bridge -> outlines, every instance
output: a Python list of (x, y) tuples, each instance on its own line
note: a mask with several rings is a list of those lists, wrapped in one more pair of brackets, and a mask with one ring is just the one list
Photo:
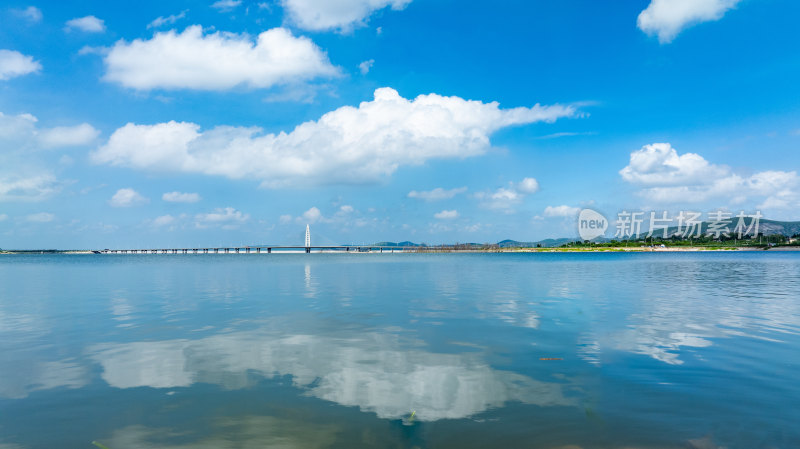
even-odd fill
[[(366, 245), (352, 246), (348, 245), (338, 246), (290, 246), (264, 245), (262, 246), (203, 247), (189, 248), (160, 248), (138, 249), (114, 249), (92, 250), (96, 254), (235, 254), (288, 253), (303, 252), (307, 253), (316, 252), (342, 252), (347, 253), (382, 252), (418, 252), (421, 247), (401, 246), (382, 246)], [(433, 249), (439, 247), (426, 247), (426, 249)]]
[(168, 248), (130, 249), (107, 249), (91, 251), (96, 254), (255, 254), (279, 252), (287, 253), (300, 252), (311, 253), (313, 249), (316, 252), (354, 252), (358, 253), (369, 252), (416, 252), (419, 247), (407, 246), (356, 245), (311, 246), (311, 239), (310, 228), (307, 224), (305, 233), (304, 246), (280, 245), (256, 245), (221, 247)]

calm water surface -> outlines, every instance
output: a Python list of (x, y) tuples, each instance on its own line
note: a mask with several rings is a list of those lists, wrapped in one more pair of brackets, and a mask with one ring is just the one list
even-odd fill
[(113, 449), (140, 448), (546, 448), (800, 448), (800, 253), (753, 253), (633, 254), (413, 254), (0, 256), (0, 449), (41, 448), (92, 448), (94, 439)]

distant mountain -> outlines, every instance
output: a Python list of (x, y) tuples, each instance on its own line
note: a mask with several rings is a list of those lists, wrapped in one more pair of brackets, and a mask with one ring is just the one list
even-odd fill
[[(800, 222), (787, 222), (764, 219), (759, 220), (758, 233), (765, 235), (782, 235), (788, 237), (800, 234)], [(733, 217), (728, 227), (729, 235), (733, 236), (738, 222), (737, 218)], [(700, 222), (700, 234), (704, 236), (708, 233), (710, 222)], [(667, 229), (667, 237), (672, 237), (678, 233), (678, 227), (671, 227)], [(662, 237), (664, 230), (656, 230), (653, 235), (656, 237)], [(751, 220), (745, 219), (745, 226), (751, 226)], [(694, 231), (695, 236), (698, 231)], [(642, 234), (646, 234), (645, 230)]]
[[(800, 221), (788, 222), (764, 219), (761, 219), (759, 223), (759, 233), (766, 235), (783, 235), (789, 237), (800, 234)], [(558, 247), (567, 243), (577, 241), (577, 237), (571, 238), (553, 238), (536, 241), (519, 241), (508, 239), (497, 242), (496, 245), (502, 248), (533, 248), (539, 246), (547, 248), (552, 247)], [(401, 242), (382, 242), (374, 243), (373, 246), (396, 247), (417, 247), (425, 245), (407, 241)], [(709, 222), (702, 222), (700, 225), (700, 232), (703, 236), (708, 232)], [(671, 227), (667, 229), (667, 236), (674, 236), (678, 231), (678, 227)], [(457, 243), (460, 245), (473, 246), (478, 248), (486, 246), (486, 244), (476, 243)], [(731, 221), (729, 228), (731, 236), (737, 223), (735, 216)], [(611, 238), (601, 237), (593, 240), (596, 242), (609, 242)], [(663, 236), (663, 230), (658, 230), (653, 234), (657, 237)], [(640, 238), (647, 234), (646, 230), (640, 233)], [(745, 219), (745, 224), (749, 226), (751, 221)], [(613, 234), (613, 228), (608, 231)], [(437, 246), (435, 245), (426, 245), (427, 246)]]
[(414, 247), (419, 246), (421, 245), (408, 241), (404, 241), (402, 242), (378, 242), (373, 244), (373, 246), (396, 247)]
[(575, 238), (564, 238), (552, 239), (553, 238), (532, 242), (524, 242), (506, 239), (496, 244), (502, 248), (528, 248), (537, 247), (538, 244), (542, 247), (557, 247), (569, 242), (572, 242), (576, 240)]
[(789, 237), (800, 234), (800, 221), (790, 222), (786, 222), (762, 219), (759, 225), (760, 231), (766, 235), (775, 234), (780, 234)]

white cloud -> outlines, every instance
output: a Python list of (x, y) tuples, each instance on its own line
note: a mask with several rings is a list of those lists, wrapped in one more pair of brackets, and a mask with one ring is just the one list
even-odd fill
[(199, 228), (205, 228), (215, 226), (219, 226), (225, 229), (236, 229), (239, 225), (244, 223), (250, 218), (249, 214), (245, 214), (231, 207), (224, 208), (216, 208), (213, 212), (195, 215), (195, 225)]
[(41, 213), (37, 213), (29, 215), (26, 218), (27, 221), (32, 222), (42, 223), (51, 222), (55, 219), (55, 215), (51, 213), (43, 212), (39, 212)]
[(394, 10), (403, 10), (412, 0), (282, 0), (282, 4), (292, 22), (302, 29), (314, 31), (335, 30), (342, 32), (351, 31), (354, 27), (363, 26), (368, 18), (374, 11), (389, 7)]
[(711, 165), (700, 155), (693, 153), (686, 153), (679, 156), (674, 148), (668, 143), (653, 143), (645, 146), (641, 149), (631, 153), (629, 165), (622, 169), (620, 173), (625, 181), (645, 185), (675, 185), (704, 183), (709, 179), (722, 177), (730, 170), (726, 167)]
[(0, 177), (0, 202), (17, 201), (40, 201), (48, 198), (62, 190), (54, 175), (46, 173), (28, 176), (12, 175), (5, 177)]
[(510, 213), (514, 211), (514, 207), (522, 201), (527, 195), (535, 193), (539, 190), (539, 185), (535, 178), (526, 177), (521, 182), (517, 183), (509, 182), (508, 188), (499, 188), (495, 191), (481, 192), (476, 193), (474, 197), (480, 201), (484, 207), (492, 209), (501, 210)]
[[(98, 134), (89, 124), (83, 124), (72, 127), (38, 128), (38, 119), (30, 114), (6, 115), (0, 112), (0, 202), (17, 201), (42, 201), (61, 191), (66, 182), (57, 180), (49, 166), (43, 164), (43, 155), (39, 151), (43, 149), (88, 143), (88, 137), (94, 137)], [(71, 163), (71, 158), (62, 154), (59, 160), (57, 156), (48, 158), (52, 160), (58, 159), (58, 163), (67, 165)]]
[(296, 83), (283, 86), (273, 89), (264, 97), (263, 101), (267, 103), (303, 103), (310, 104), (314, 102), (319, 92), (325, 90), (331, 90), (330, 86), (325, 84), (311, 83)]
[(175, 191), (162, 194), (162, 200), (168, 202), (191, 203), (195, 203), (201, 200), (200, 194), (196, 193), (185, 193)]
[(183, 33), (172, 31), (156, 33), (151, 40), (137, 39), (129, 43), (122, 40), (117, 42), (105, 58), (107, 70), (104, 80), (119, 83), (126, 87), (142, 90), (161, 88), (172, 89), (224, 90), (239, 86), (251, 88), (266, 88), (281, 84), (293, 83), (318, 77), (337, 77), (340, 71), (330, 64), (326, 54), (307, 37), (294, 37), (286, 28), (276, 28), (260, 33), (254, 43), (249, 35), (218, 32), (206, 35), (198, 24), (185, 29)]
[(631, 153), (629, 165), (620, 170), (620, 174), (624, 180), (641, 188), (639, 194), (651, 201), (658, 203), (699, 203), (711, 200), (726, 201), (732, 204), (740, 204), (746, 201), (758, 200), (763, 202), (757, 207), (777, 209), (800, 206), (800, 178), (795, 171), (788, 172), (771, 170), (759, 172), (746, 176), (735, 173), (727, 166), (711, 164), (700, 155), (693, 153), (679, 154), (668, 142), (651, 144)]
[(221, 12), (226, 12), (231, 10), (241, 5), (242, 1), (240, 0), (218, 0), (211, 5), (211, 7), (217, 9)]
[(9, 218), (7, 214), (0, 214), (0, 222), (7, 220)]
[(111, 48), (106, 47), (85, 45), (79, 49), (78, 54), (82, 56), (87, 55), (93, 55), (104, 56), (108, 54)]
[(34, 139), (37, 133), (36, 126), (38, 119), (33, 115), (26, 113), (15, 115), (6, 115), (0, 112), (0, 140), (12, 146), (22, 146), (25, 142), (29, 142)]
[(362, 62), (358, 65), (360, 71), (362, 75), (366, 75), (374, 64), (374, 59), (370, 59)]
[(304, 222), (308, 224), (313, 224), (322, 218), (321, 211), (316, 207), (312, 207), (306, 211), (302, 215), (302, 217), (298, 217), (298, 222)]
[(42, 68), (41, 64), (33, 59), (33, 57), (24, 55), (16, 51), (3, 49), (0, 49), (0, 81), (9, 79), (27, 74), (39, 72)]
[(521, 182), (517, 184), (516, 189), (520, 192), (526, 194), (531, 194), (536, 193), (539, 189), (539, 185), (536, 179), (532, 178), (524, 178)]
[(71, 31), (76, 29), (84, 32), (95, 33), (104, 32), (106, 28), (103, 20), (92, 15), (73, 19), (66, 22), (65, 31)]
[(176, 15), (160, 16), (152, 21), (147, 27), (148, 29), (152, 28), (156, 28), (160, 27), (164, 25), (171, 25), (175, 23), (179, 20), (185, 17), (188, 10), (185, 10), (180, 13)]
[(443, 210), (439, 212), (434, 214), (435, 219), (446, 220), (458, 218), (459, 215), (457, 210)]
[(138, 125), (130, 123), (116, 130), (105, 145), (92, 154), (93, 162), (157, 171), (172, 171), (225, 176), (236, 179), (245, 178), (260, 179), (265, 187), (319, 184), (376, 182), (389, 176), (401, 166), (424, 164), (428, 159), (463, 158), (484, 154), (490, 146), (489, 136), (500, 128), (538, 122), (552, 122), (559, 118), (575, 116), (575, 107), (558, 105), (500, 109), (497, 102), (486, 103), (430, 94), (407, 100), (390, 87), (375, 90), (375, 101), (363, 102), (357, 107), (345, 106), (323, 115), (319, 120), (303, 123), (289, 133), (263, 134), (260, 128), (220, 126), (202, 133), (198, 124), (174, 121), (152, 125)]
[(38, 119), (34, 116), (26, 113), (15, 115), (6, 115), (0, 112), (0, 144), (6, 148), (27, 151), (33, 149), (43, 149), (90, 144), (100, 134), (96, 129), (87, 123), (71, 126), (63, 126), (51, 128), (37, 128)]
[(41, 22), (43, 15), (40, 9), (34, 6), (29, 6), (26, 8), (13, 11), (16, 15), (31, 22), (36, 23)]
[(155, 227), (161, 227), (173, 224), (176, 220), (176, 218), (171, 215), (167, 214), (167, 215), (160, 216), (152, 220), (152, 225)]
[(660, 43), (669, 43), (684, 29), (702, 22), (719, 20), (729, 10), (736, 6), (741, 0), (652, 0), (648, 7), (639, 14), (637, 21), (638, 28), (649, 35), (657, 35)]
[(407, 197), (412, 198), (421, 199), (427, 201), (437, 201), (452, 198), (457, 195), (467, 191), (467, 187), (460, 187), (447, 190), (439, 187), (429, 191), (418, 191), (414, 190), (408, 193)]
[(299, 216), (295, 217), (289, 214), (280, 216), (278, 221), (282, 224), (286, 224), (295, 223), (299, 225), (322, 223), (337, 224), (341, 225), (346, 224), (354, 226), (363, 226), (365, 222), (362, 218), (356, 218), (358, 212), (352, 205), (342, 205), (331, 215), (325, 216), (320, 209), (316, 207), (311, 207)]
[(130, 207), (147, 203), (150, 201), (131, 188), (124, 188), (118, 190), (109, 201), (109, 204), (114, 207)]
[(547, 206), (543, 212), (546, 217), (558, 217), (573, 218), (578, 216), (580, 209), (576, 207), (572, 207), (565, 205), (559, 206)]
[(79, 124), (81, 125), (56, 127), (40, 131), (38, 135), (38, 141), (42, 147), (47, 148), (86, 145), (92, 142), (99, 136), (100, 132), (92, 126), (86, 123)]

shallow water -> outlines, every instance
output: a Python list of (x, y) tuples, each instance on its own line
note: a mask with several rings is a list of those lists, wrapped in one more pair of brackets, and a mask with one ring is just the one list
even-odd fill
[(485, 448), (800, 448), (800, 350), (800, 253), (555, 254), (8, 255), (0, 257), (0, 448), (91, 448), (94, 440), (112, 448), (351, 448), (356, 447)]

